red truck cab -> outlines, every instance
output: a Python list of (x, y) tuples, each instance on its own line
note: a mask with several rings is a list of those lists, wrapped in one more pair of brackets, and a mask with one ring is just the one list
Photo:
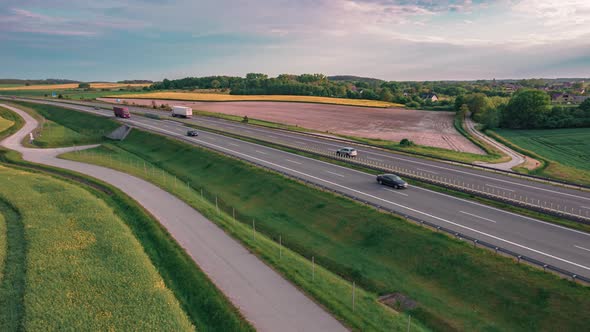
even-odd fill
[(130, 118), (130, 113), (127, 107), (122, 107), (114, 106), (113, 108), (114, 114), (116, 117), (125, 118)]

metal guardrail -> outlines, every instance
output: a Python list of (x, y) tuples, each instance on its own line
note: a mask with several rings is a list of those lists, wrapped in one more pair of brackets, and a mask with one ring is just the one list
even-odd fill
[[(482, 185), (470, 184), (460, 180), (433, 174), (415, 169), (412, 169), (396, 166), (390, 163), (380, 162), (359, 157), (354, 158), (338, 157), (334, 151), (308, 145), (303, 146), (292, 142), (288, 142), (277, 138), (274, 142), (269, 143), (337, 160), (343, 161), (382, 172), (391, 172), (405, 177), (481, 197), (498, 201), (519, 207), (568, 219), (577, 222), (590, 225), (590, 210), (576, 209), (569, 207), (535, 199), (530, 199), (526, 196), (516, 194), (512, 192)], [(260, 140), (266, 140), (253, 133), (245, 133), (225, 128), (220, 129), (210, 125), (199, 124), (198, 126), (223, 132), (238, 136)]]
[[(491, 167), (453, 160), (442, 157), (433, 156), (417, 152), (409, 151), (399, 151), (386, 149), (382, 147), (368, 143), (358, 142), (336, 137), (329, 137), (307, 132), (297, 132), (282, 128), (272, 128), (272, 129), (291, 133), (295, 133), (314, 137), (324, 139), (346, 143), (351, 145), (362, 146), (370, 148), (377, 149), (391, 153), (406, 154), (429, 158), (442, 161), (448, 163), (462, 166), (474, 169), (481, 169), (490, 172), (528, 179), (532, 179), (536, 181), (568, 187), (577, 189), (590, 191), (590, 185), (587, 185), (554, 179), (533, 175), (519, 173), (512, 171), (498, 169)], [(77, 105), (87, 107), (90, 105), (78, 103), (74, 100), (70, 101), (58, 100), (55, 102), (63, 102), (69, 104)], [(19, 97), (18, 99), (26, 101), (35, 101), (40, 100), (45, 101), (44, 99), (26, 98)], [(249, 124), (249, 125), (261, 127), (267, 129), (269, 128), (256, 124)], [(130, 106), (144, 108), (140, 105), (130, 105)], [(7, 97), (0, 96), (0, 99), (11, 99)]]
[[(500, 253), (516, 259), (518, 263), (525, 262), (531, 265), (542, 269), (546, 272), (548, 271), (566, 277), (575, 282), (579, 281), (590, 284), (590, 278), (546, 263), (541, 261), (492, 244), (453, 230), (404, 213), (394, 209), (384, 207), (378, 204), (358, 198), (345, 192), (331, 188), (292, 174), (272, 168), (263, 164), (233, 155), (229, 155), (224, 151), (212, 147), (204, 146), (205, 148), (218, 151), (233, 158), (282, 175), (299, 181), (311, 186), (319, 188), (323, 190), (334, 192), (353, 200), (373, 207), (378, 209), (404, 218), (422, 226), (427, 226), (432, 229), (443, 232), (457, 239), (467, 241), (473, 243), (475, 247), (480, 247), (492, 250), (497, 253)], [(195, 143), (192, 141), (182, 137), (184, 141)]]

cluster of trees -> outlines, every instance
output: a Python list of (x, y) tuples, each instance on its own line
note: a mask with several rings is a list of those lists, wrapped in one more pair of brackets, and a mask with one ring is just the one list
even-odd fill
[(471, 113), (472, 118), (487, 128), (535, 129), (558, 128), (590, 127), (590, 98), (577, 107), (567, 106), (552, 106), (550, 97), (545, 91), (529, 89), (521, 89), (510, 98), (496, 97), (489, 97), (480, 93), (458, 96), (455, 100), (455, 110), (462, 113)]
[[(406, 104), (411, 107), (432, 106), (437, 103), (424, 99), (424, 95), (430, 94), (439, 87), (442, 93), (453, 94), (460, 94), (468, 90), (452, 86), (445, 86), (449, 83), (440, 82), (436, 84), (432, 82), (388, 82), (377, 79), (352, 76), (336, 76), (328, 77), (322, 74), (307, 74), (297, 75), (283, 74), (272, 78), (265, 74), (257, 73), (248, 73), (245, 78), (232, 76), (189, 77), (175, 80), (164, 79), (163, 81), (152, 84), (150, 88), (157, 90), (180, 89), (190, 90), (197, 89), (218, 89), (238, 95), (305, 95), (357, 99), (378, 100)], [(451, 102), (443, 101), (442, 106)]]

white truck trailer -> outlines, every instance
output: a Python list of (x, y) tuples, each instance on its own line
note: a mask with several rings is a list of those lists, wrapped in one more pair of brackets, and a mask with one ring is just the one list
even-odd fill
[(172, 109), (172, 116), (175, 117), (191, 118), (192, 116), (192, 108), (183, 106), (173, 106)]

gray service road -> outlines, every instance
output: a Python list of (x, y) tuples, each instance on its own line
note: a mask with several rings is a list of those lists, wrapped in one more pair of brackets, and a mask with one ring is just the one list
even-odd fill
[[(351, 146), (357, 149), (360, 157), (384, 164), (415, 170), (448, 180), (448, 182), (453, 182), (469, 184), (473, 188), (479, 188), (483, 191), (513, 198), (517, 200), (525, 200), (532, 204), (538, 204), (552, 209), (564, 211), (585, 217), (590, 219), (590, 191), (570, 188), (548, 184), (508, 175), (481, 170), (434, 160), (415, 157), (352, 143), (341, 142), (325, 137), (319, 137), (300, 133), (245, 124), (222, 119), (200, 116), (196, 116), (191, 119), (182, 121), (221, 130), (226, 130), (246, 136), (254, 136), (259, 139), (273, 143), (280, 144), (285, 141), (298, 144), (303, 147), (310, 146), (328, 151), (333, 151), (344, 146)], [(166, 117), (165, 112), (143, 107), (131, 106), (126, 105), (132, 112), (154, 114)], [(88, 102), (84, 104), (95, 106), (109, 107), (113, 104), (97, 102)], [(105, 114), (109, 114), (110, 110), (100, 109)], [(61, 104), (50, 101), (41, 101), (45, 103)]]
[[(194, 138), (186, 136), (187, 126), (173, 121), (164, 121), (142, 117), (119, 120), (130, 125), (206, 147), (262, 165), (354, 197), (433, 223), (533, 258), (586, 277), (590, 277), (590, 234), (548, 223), (459, 198), (418, 187), (411, 187), (405, 190), (396, 190), (378, 185), (372, 175), (329, 163), (217, 134), (200, 130), (200, 136)], [(110, 116), (110, 112), (95, 110), (84, 106), (64, 105), (70, 108)]]

